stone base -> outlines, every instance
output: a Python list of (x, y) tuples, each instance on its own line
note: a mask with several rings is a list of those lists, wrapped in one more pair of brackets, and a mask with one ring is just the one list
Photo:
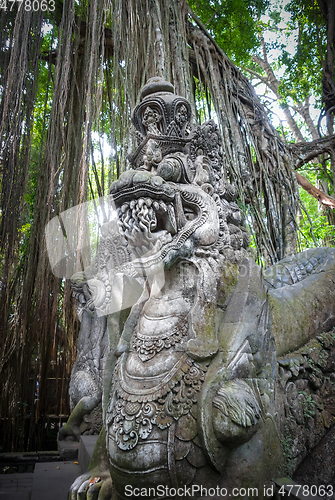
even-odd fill
[(88, 435), (86, 436), (81, 436), (79, 444), (79, 448), (78, 459), (83, 473), (87, 471), (93, 452), (96, 442), (98, 438), (98, 435)]
[(67, 461), (77, 460), (78, 459), (79, 447), (80, 443), (76, 441), (69, 441), (63, 440), (65, 441), (57, 441), (59, 454), (62, 460)]

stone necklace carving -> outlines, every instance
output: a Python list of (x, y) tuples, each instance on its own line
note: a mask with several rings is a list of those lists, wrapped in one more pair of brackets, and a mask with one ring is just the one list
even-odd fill
[(118, 359), (114, 374), (115, 380), (112, 392), (114, 396), (110, 402), (107, 414), (107, 423), (118, 447), (125, 451), (135, 448), (139, 439), (146, 440), (150, 435), (154, 425), (163, 430), (167, 428), (182, 416), (192, 412), (195, 408), (198, 395), (205, 377), (208, 364), (195, 362), (187, 354), (183, 354), (178, 361), (166, 375), (159, 381), (155, 387), (135, 391), (134, 388), (129, 388), (125, 366), (126, 353)]
[[(153, 358), (153, 357), (164, 348), (168, 349), (178, 343), (187, 338), (188, 330), (188, 321), (187, 314), (182, 314), (177, 317), (178, 318), (174, 328), (168, 330), (162, 333), (154, 335), (150, 335), (140, 332), (138, 326), (135, 331), (132, 340), (132, 349), (136, 351), (143, 362)], [(158, 318), (154, 318), (145, 314), (144, 315), (145, 319), (158, 322), (156, 321), (167, 320), (166, 316)], [(168, 317), (173, 317), (172, 315)]]

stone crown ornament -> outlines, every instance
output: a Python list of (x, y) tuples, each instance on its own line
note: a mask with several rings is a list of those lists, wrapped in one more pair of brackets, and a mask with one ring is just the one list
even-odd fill
[(135, 127), (138, 143), (138, 148), (134, 154), (128, 158), (131, 164), (136, 168), (141, 166), (147, 143), (151, 139), (157, 142), (161, 148), (163, 155), (179, 151), (189, 142), (191, 110), (190, 104), (185, 98), (175, 95), (173, 85), (159, 77), (154, 77), (149, 80), (147, 84), (143, 87), (141, 94), (141, 103), (134, 109), (132, 120)]

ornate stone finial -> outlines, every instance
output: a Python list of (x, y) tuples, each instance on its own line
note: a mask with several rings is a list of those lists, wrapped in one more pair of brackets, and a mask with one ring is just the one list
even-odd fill
[(150, 79), (144, 87), (141, 93), (141, 102), (134, 110), (132, 119), (136, 130), (138, 142), (138, 148), (129, 160), (133, 167), (138, 168), (142, 165), (147, 143), (151, 140), (158, 144), (164, 155), (178, 151), (182, 151), (185, 146), (190, 140), (189, 124), (191, 116), (191, 104), (184, 98), (174, 94), (174, 88), (172, 84), (160, 77), (155, 77)]
[(154, 94), (159, 92), (163, 92), (174, 93), (174, 86), (169, 82), (165, 80), (161, 77), (156, 76), (149, 79), (142, 89), (141, 94), (141, 101), (149, 95)]

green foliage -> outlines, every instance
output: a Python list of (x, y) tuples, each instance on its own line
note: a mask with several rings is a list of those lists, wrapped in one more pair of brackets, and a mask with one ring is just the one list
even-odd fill
[(322, 58), (326, 48), (326, 28), (318, 8), (317, 1), (307, 2), (303, 0), (293, 0), (285, 6), (285, 11), (291, 15), (285, 31), (285, 36), (287, 41), (294, 34), (296, 44), (294, 53), (288, 50), (289, 45), (281, 51), (278, 59), (278, 63), (285, 66), (285, 72), (281, 80), (280, 91), (284, 97), (291, 97), (294, 103), (300, 101), (304, 101), (307, 96), (313, 94), (320, 105), (322, 90), (321, 85), (322, 75), (321, 56)]
[(219, 45), (236, 64), (245, 64), (250, 58), (250, 53), (258, 43), (256, 26), (260, 17), (269, 6), (270, 0), (189, 0), (188, 4), (201, 20)]
[[(273, 0), (266, 10), (265, 15), (260, 18), (257, 27), (258, 37), (244, 66), (255, 72), (263, 78), (268, 78), (264, 69), (252, 55), (257, 56), (264, 60), (263, 48), (259, 39), (264, 39), (267, 55), (267, 59), (275, 76), (279, 83), (278, 91), (280, 98), (278, 103), (281, 108), (289, 107), (296, 121), (298, 116), (296, 112), (298, 106), (311, 96), (314, 107), (321, 107), (322, 91), (322, 62), (326, 48), (326, 29), (324, 21), (319, 11), (316, 1), (307, 4), (304, 0), (292, 0), (289, 4), (279, 0)], [(270, 91), (265, 89), (262, 101), (271, 106), (273, 99)], [(299, 127), (303, 124), (299, 123)]]
[(312, 418), (315, 416), (316, 410), (316, 404), (311, 395), (306, 393), (305, 391), (299, 391), (299, 394), (302, 394), (304, 397), (302, 404), (303, 412), (305, 418)]
[[(213, 1), (193, 0), (190, 4), (217, 42), (236, 64), (243, 65), (249, 78), (253, 75), (255, 84), (263, 82), (259, 88), (260, 98), (265, 106), (270, 118), (277, 123), (277, 129), (287, 142), (296, 142), (297, 132), (288, 126), (282, 110), (288, 110), (301, 134), (307, 141), (317, 136), (318, 117), (322, 108), (322, 92), (323, 62), (326, 56), (327, 44), (327, 33), (325, 21), (320, 11), (317, 1), (293, 0), (288, 2), (281, 0), (247, 3), (242, 0)], [(308, 214), (303, 211), (299, 215), (300, 245), (301, 249), (334, 243), (334, 226), (328, 222), (335, 219), (329, 212), (325, 211), (311, 195), (300, 189), (301, 198)], [(322, 182), (331, 196), (334, 184), (330, 171), (324, 173), (322, 165), (311, 164), (302, 172), (316, 188)], [(305, 111), (308, 111), (313, 123), (307, 122)], [(266, 68), (267, 62), (272, 72), (272, 78)], [(321, 128), (321, 134), (327, 132)]]
[[(300, 197), (306, 210), (312, 222), (312, 227), (306, 213), (302, 210), (298, 217), (298, 222), (301, 241), (300, 240), (301, 250), (302, 250), (316, 246), (330, 245), (334, 241), (335, 235), (335, 226), (330, 224), (328, 221), (327, 212), (323, 209), (315, 198), (310, 195), (304, 190), (300, 188)], [(315, 187), (318, 183), (323, 177), (321, 172), (313, 167), (306, 166), (300, 173), (310, 181)]]

